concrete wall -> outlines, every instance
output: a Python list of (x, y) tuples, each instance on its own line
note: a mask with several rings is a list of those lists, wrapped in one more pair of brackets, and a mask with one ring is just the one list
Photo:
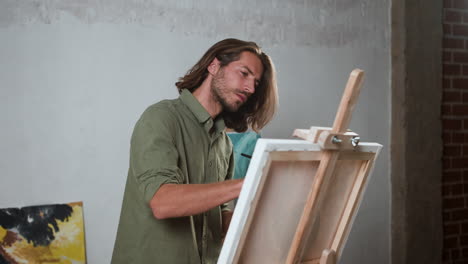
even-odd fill
[(392, 111), (391, 146), (391, 232), (392, 264), (414, 263), (435, 264), (442, 262), (442, 224), (441, 191), (442, 155), (442, 133), (441, 129), (442, 67), (442, 1), (394, 0), (392, 4)]
[(280, 109), (276, 118), (263, 132), (264, 137), (289, 138), (294, 128), (307, 128), (312, 125), (330, 127), (350, 70), (357, 67), (366, 71), (365, 82), (351, 127), (365, 141), (379, 142), (385, 147), (379, 159), (340, 263), (390, 263), (389, 147), (390, 105), (390, 50), (389, 0), (347, 0), (295, 1), (267, 0), (247, 1), (133, 1), (24, 1), (2, 0), (0, 4), (0, 77), (0, 166), (3, 183), (0, 187), (0, 207), (7, 207), (83, 200), (84, 208), (88, 263), (108, 263), (111, 256), (128, 164), (129, 139), (135, 122), (143, 110), (153, 102), (177, 96), (173, 83), (195, 62), (210, 45), (223, 38), (232, 37), (257, 41), (274, 60), (277, 68), (280, 93)]

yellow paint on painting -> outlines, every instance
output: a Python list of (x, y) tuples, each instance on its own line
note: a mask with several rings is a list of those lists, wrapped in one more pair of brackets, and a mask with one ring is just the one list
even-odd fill
[(9, 255), (19, 263), (38, 264), (51, 264), (55, 263), (68, 264), (77, 264), (86, 262), (85, 251), (83, 217), (83, 213), (81, 203), (69, 204), (73, 207), (73, 212), (70, 218), (65, 222), (58, 221), (59, 232), (54, 233), (55, 238), (49, 246), (38, 246), (34, 247), (32, 244), (27, 242), (24, 238), (16, 242), (8, 248), (5, 248)]
[(7, 233), (7, 229), (6, 231), (1, 225), (0, 228), (0, 242), (3, 242), (3, 240), (5, 237)]
[(49, 246), (54, 256), (60, 256), (64, 257), (68, 259), (72, 259), (76, 262), (81, 263), (79, 262), (85, 263), (85, 251), (83, 219), (82, 207), (76, 204), (73, 208), (73, 212), (72, 216), (65, 222), (59, 222), (58, 224), (60, 232), (56, 233), (55, 239)]
[(41, 259), (46, 258), (50, 255), (50, 251), (48, 247), (42, 246), (38, 246), (34, 247), (25, 240), (24, 239), (19, 242), (16, 242), (13, 246), (9, 248), (13, 253), (12, 257), (18, 262), (21, 263), (40, 264)]

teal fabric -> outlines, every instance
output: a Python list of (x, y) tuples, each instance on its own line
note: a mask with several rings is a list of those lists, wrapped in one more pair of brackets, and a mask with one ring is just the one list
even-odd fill
[(235, 170), (233, 179), (240, 179), (244, 178), (247, 172), (251, 159), (244, 155), (252, 156), (254, 151), (257, 140), (262, 136), (254, 132), (246, 132), (244, 133), (227, 133), (232, 142), (234, 149)]

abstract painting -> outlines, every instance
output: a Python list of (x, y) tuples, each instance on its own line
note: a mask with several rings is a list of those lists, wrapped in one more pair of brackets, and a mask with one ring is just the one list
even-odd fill
[(58, 204), (0, 209), (0, 264), (17, 264), (21, 263), (40, 264), (64, 263), (65, 264), (82, 264), (86, 263), (85, 243), (84, 231), (82, 202), (76, 202), (65, 204)]

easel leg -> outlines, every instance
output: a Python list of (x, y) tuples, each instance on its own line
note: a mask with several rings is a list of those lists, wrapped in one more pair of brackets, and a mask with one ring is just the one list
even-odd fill
[(325, 249), (322, 254), (319, 264), (336, 264), (336, 254), (334, 250), (331, 250)]

